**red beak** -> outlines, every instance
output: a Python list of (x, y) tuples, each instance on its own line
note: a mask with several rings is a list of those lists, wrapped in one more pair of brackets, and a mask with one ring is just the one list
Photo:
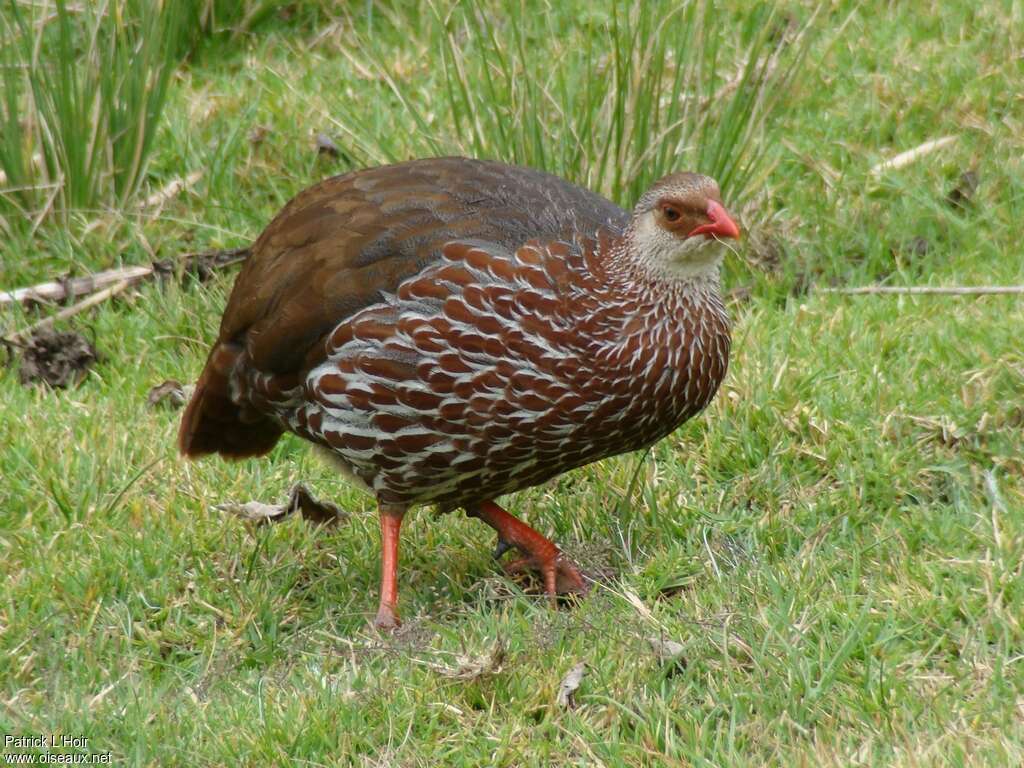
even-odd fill
[(712, 222), (697, 227), (689, 233), (688, 237), (703, 234), (710, 237), (738, 239), (740, 235), (740, 230), (723, 206), (712, 199), (708, 204), (707, 215)]

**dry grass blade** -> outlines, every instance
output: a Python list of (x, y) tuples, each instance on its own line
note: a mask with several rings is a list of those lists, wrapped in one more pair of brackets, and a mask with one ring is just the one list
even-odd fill
[(464, 682), (469, 682), (496, 675), (502, 671), (507, 652), (504, 642), (498, 638), (487, 650), (479, 654), (463, 654), (456, 657), (454, 666), (428, 662), (424, 662), (428, 667), (442, 676), (447, 678)]
[(875, 285), (845, 288), (826, 288), (816, 289), (823, 293), (850, 295), (888, 294), (905, 295), (977, 295), (1024, 294), (1024, 285), (988, 286), (880, 286)]

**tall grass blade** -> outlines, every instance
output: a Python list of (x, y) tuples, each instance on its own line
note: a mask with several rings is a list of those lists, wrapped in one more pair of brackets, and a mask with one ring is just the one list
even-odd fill
[[(154, 2), (150, 0), (109, 0), (72, 4), (64, 0), (43, 0), (35, 4), (15, 0), (0, 0), (0, 193), (0, 224), (6, 231), (36, 225), (48, 216), (65, 225), (74, 210), (128, 207), (142, 185), (171, 80), (181, 56), (183, 35), (195, 35), (200, 5), (209, 13), (215, 2)], [(240, 4), (251, 10), (254, 3)]]
[[(426, 49), (438, 50), (443, 66), (439, 72), (441, 104), (425, 104), (422, 95), (390, 75), (372, 40), (360, 42), (361, 60), (376, 66), (404, 113), (394, 119), (417, 129), (409, 138), (409, 154), (463, 154), (504, 160), (554, 172), (603, 192), (622, 204), (629, 204), (655, 179), (674, 170), (694, 169), (716, 177), (734, 205), (746, 196), (749, 180), (760, 177), (768, 156), (758, 139), (781, 108), (785, 94), (799, 74), (810, 35), (789, 33), (779, 12), (755, 4), (729, 15), (710, 0), (681, 3), (658, 0), (613, 4), (591, 25), (580, 25), (576, 7), (531, 0), (465, 0), (451, 4), (432, 1), (420, 41)], [(380, 144), (384, 139), (360, 134), (364, 145)], [(359, 134), (358, 120), (351, 120), (348, 127)]]

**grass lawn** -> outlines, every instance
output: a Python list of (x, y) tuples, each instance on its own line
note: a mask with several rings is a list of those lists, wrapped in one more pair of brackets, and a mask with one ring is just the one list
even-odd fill
[[(590, 597), (558, 612), (502, 575), (490, 557), (494, 534), (474, 520), (417, 510), (404, 527), (400, 594), (405, 628), (393, 638), (374, 633), (379, 541), (374, 504), (289, 435), (262, 461), (184, 463), (175, 453), (178, 412), (146, 406), (147, 389), (166, 379), (197, 377), (235, 274), (150, 285), (63, 324), (93, 339), (103, 359), (75, 389), (22, 387), (16, 363), (0, 372), (0, 734), (86, 736), (89, 751), (128, 765), (1014, 766), (1024, 764), (1024, 304), (1022, 296), (844, 296), (820, 290), (831, 285), (1024, 284), (1024, 6), (1017, 0), (933, 4), (836, 1), (821, 10), (803, 74), (764, 137), (769, 169), (743, 208), (751, 230), (725, 272), (733, 296), (734, 348), (728, 380), (707, 412), (652, 449), (581, 469), (505, 502), (600, 577)], [(201, 180), (154, 213), (92, 212), (0, 242), (0, 288), (251, 241), (291, 195), (317, 180), (376, 157), (347, 142), (347, 124), (384, 140), (396, 157), (424, 151), (418, 128), (350, 41), (357, 31), (428, 116), (441, 99), (440, 54), (417, 35), (428, 4), (398, 3), (392, 15), (354, 2), (352, 22), (306, 1), (288, 18), (273, 16), (239, 39), (206, 42), (172, 80), (146, 189), (202, 168)], [(352, 513), (344, 525), (321, 531), (296, 518), (255, 532), (214, 508), (227, 500), (281, 502), (297, 480)], [(943, 135), (957, 141), (900, 169), (871, 173), (873, 165)], [(560, 681), (578, 661), (587, 665), (571, 708), (557, 704)], [(980, 184), (964, 206), (946, 199), (970, 169)], [(316, 154), (311, 136), (327, 132), (344, 151), (337, 159)], [(581, 29), (601, 23), (609, 6), (578, 3)], [(681, 644), (678, 660), (660, 660), (649, 639)], [(6, 309), (3, 328), (25, 327), (33, 316)], [(721, 33), (727, 36), (736, 2), (721, 9)], [(540, 58), (573, 41), (547, 40)]]

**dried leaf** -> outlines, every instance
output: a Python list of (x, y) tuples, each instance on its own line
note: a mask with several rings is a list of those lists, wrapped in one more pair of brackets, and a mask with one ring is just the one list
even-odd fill
[(652, 636), (647, 638), (650, 645), (659, 661), (666, 666), (670, 665), (672, 670), (685, 668), (686, 662), (684, 655), (686, 649), (684, 645), (673, 640)]
[(297, 484), (292, 491), (288, 507), (289, 514), (298, 511), (305, 520), (315, 523), (327, 525), (332, 525), (347, 519), (349, 514), (331, 502), (319, 500), (312, 495), (302, 484)]
[(664, 661), (672, 661), (679, 657), (685, 650), (685, 646), (675, 641), (667, 639), (652, 636), (647, 638), (652, 648), (659, 660)]
[(586, 663), (582, 661), (574, 665), (561, 681), (558, 692), (556, 702), (559, 707), (565, 709), (571, 709), (575, 707), (575, 694), (579, 687), (586, 672)]
[(960, 175), (957, 185), (948, 194), (946, 200), (949, 205), (956, 208), (964, 209), (971, 202), (978, 187), (980, 179), (978, 173), (974, 170), (968, 170)]
[(195, 389), (194, 385), (184, 385), (177, 380), (169, 379), (150, 389), (147, 395), (147, 402), (150, 407), (160, 406), (172, 409), (177, 409), (187, 403)]
[(320, 155), (326, 154), (334, 158), (341, 157), (341, 151), (331, 138), (326, 133), (318, 132), (315, 138), (316, 147)]
[(297, 484), (293, 489), (287, 504), (267, 504), (256, 500), (242, 503), (230, 502), (215, 505), (215, 509), (226, 512), (258, 525), (262, 525), (279, 522), (297, 511), (304, 520), (319, 524), (332, 525), (348, 518), (348, 514), (335, 504), (316, 499), (302, 484)]
[(250, 501), (245, 503), (229, 502), (215, 505), (215, 509), (240, 517), (245, 520), (259, 524), (265, 524), (275, 522), (279, 522), (292, 512), (285, 505), (273, 505), (255, 501)]

